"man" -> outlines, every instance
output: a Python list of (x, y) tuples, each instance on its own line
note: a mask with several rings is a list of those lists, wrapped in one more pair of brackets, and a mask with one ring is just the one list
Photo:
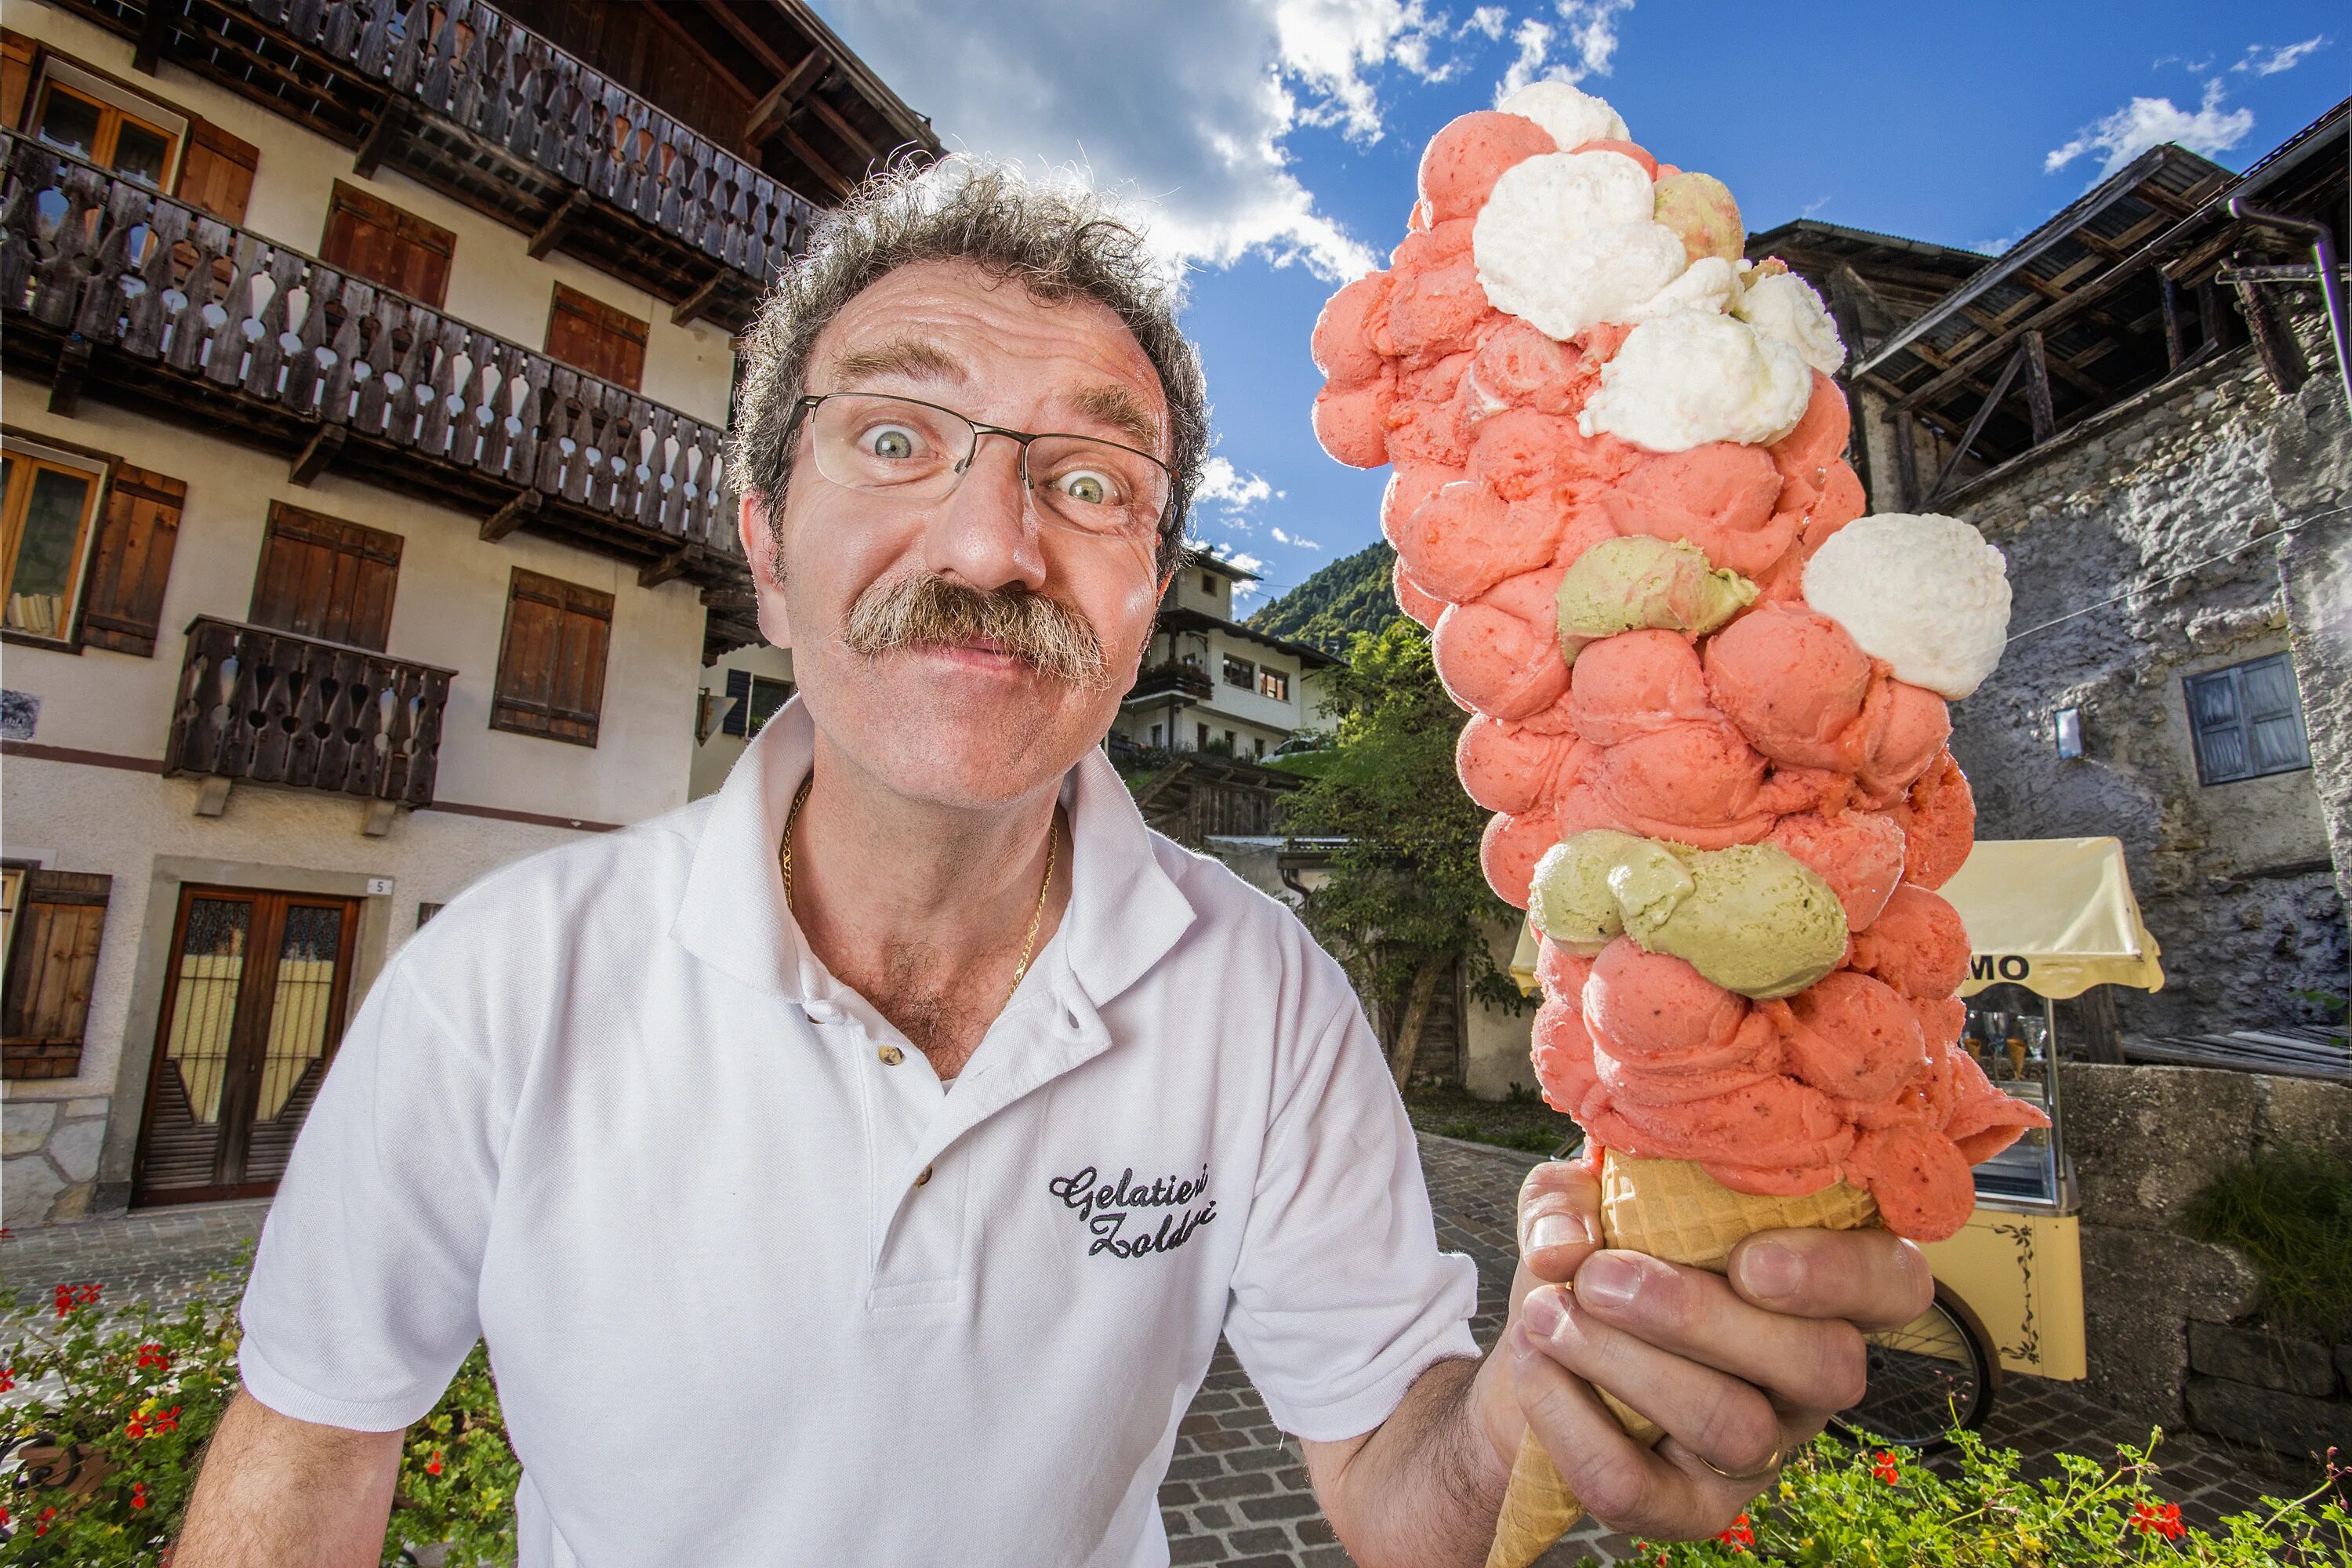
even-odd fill
[[(1200, 374), (1134, 235), (1088, 202), (961, 162), (877, 182), (832, 219), (762, 312), (730, 468), (765, 634), (793, 649), (801, 695), (769, 722), (719, 795), (665, 818), (508, 867), (457, 900), (389, 965), (352, 1026), (293, 1154), (243, 1304), (242, 1393), (212, 1445), (178, 1560), (182, 1568), (376, 1562), (404, 1426), (428, 1412), (477, 1337), (486, 1339), (519, 1458), (520, 1564), (1165, 1563), (1156, 1489), (1221, 1331), (1304, 1454), (1322, 1506), (1360, 1564), (1478, 1563), (1528, 1422), (1601, 1519), (1662, 1536), (1713, 1532), (1863, 1384), (1858, 1323), (1895, 1324), (1924, 1307), (1928, 1278), (1916, 1249), (1887, 1236), (1782, 1235), (1750, 1245), (1727, 1282), (1596, 1248), (1593, 1184), (1567, 1165), (1539, 1167), (1521, 1197), (1522, 1261), (1507, 1344), (1481, 1359), (1469, 1331), (1474, 1268), (1437, 1250), (1410, 1125), (1344, 975), (1284, 908), (1149, 831), (1097, 747), (1145, 649), (1206, 442)], [(1672, 1434), (1652, 1453), (1621, 1436), (1593, 1388), (1616, 1392)]]

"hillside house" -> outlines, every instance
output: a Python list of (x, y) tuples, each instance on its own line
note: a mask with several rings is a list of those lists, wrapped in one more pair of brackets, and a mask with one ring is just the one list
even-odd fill
[(1232, 616), (1234, 585), (1256, 580), (1256, 574), (1198, 549), (1190, 551), (1163, 597), (1150, 647), (1111, 734), (1137, 746), (1164, 751), (1217, 752), (1250, 761), (1262, 760), (1298, 731), (1314, 727), (1319, 713), (1310, 703), (1308, 684), (1314, 675), (1340, 662), (1311, 646), (1255, 630)]

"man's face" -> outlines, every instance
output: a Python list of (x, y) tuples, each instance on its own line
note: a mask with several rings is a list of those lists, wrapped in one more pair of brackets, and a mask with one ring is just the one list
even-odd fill
[[(817, 471), (805, 416), (775, 531), (761, 498), (746, 497), (740, 525), (757, 588), (762, 633), (793, 651), (794, 674), (814, 724), (835, 748), (897, 794), (945, 805), (981, 805), (1008, 799), (1055, 781), (1108, 729), (1146, 646), (1160, 595), (1151, 554), (1157, 538), (1095, 537), (1051, 525), (1023, 488), (1018, 444), (982, 435), (971, 468), (948, 496), (919, 500), (838, 486)], [(986, 426), (1097, 437), (1168, 457), (1167, 408), (1156, 371), (1115, 313), (1090, 299), (1041, 304), (1016, 282), (997, 282), (966, 263), (929, 263), (897, 268), (857, 296), (820, 332), (811, 357), (807, 392), (891, 394), (943, 405)], [(983, 637), (964, 632), (866, 654), (845, 635), (893, 592), (931, 579), (983, 595), (1033, 593), (1087, 627), (1101, 651), (1101, 678), (1088, 682), (1049, 674)]]

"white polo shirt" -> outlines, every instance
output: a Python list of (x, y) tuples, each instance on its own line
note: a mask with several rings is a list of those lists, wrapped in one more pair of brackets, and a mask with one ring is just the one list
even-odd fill
[(1337, 1440), (1376, 1427), (1432, 1361), (1474, 1354), (1475, 1266), (1438, 1249), (1413, 1136), (1379, 1047), (1341, 971), (1282, 905), (1147, 828), (1108, 759), (1090, 752), (1066, 779), (1074, 887), (1066, 916), (953, 1084), (803, 947), (782, 901), (775, 851), (814, 735), (796, 700), (772, 719), (717, 795), (659, 819), (517, 862), (453, 900), (384, 970), (350, 1026), (296, 1143), (242, 1300), (241, 1374), (254, 1397), (289, 1416), (360, 1430), (394, 1430), (428, 1414), (477, 1338), (485, 1339), (519, 1458), (520, 1568), (956, 1563), (1121, 1567), (1169, 1562), (1155, 1492), (1222, 1329), (1285, 1431)]

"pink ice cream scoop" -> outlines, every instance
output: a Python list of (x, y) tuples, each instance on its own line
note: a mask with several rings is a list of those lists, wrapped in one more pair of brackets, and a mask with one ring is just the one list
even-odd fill
[(1534, 121), (1518, 115), (1494, 111), (1476, 111), (1457, 117), (1433, 137), (1425, 150), (1419, 168), (1419, 194), (1435, 220), (1474, 217), (1504, 171), (1528, 157), (1559, 151), (1552, 137)]
[(1571, 715), (1579, 734), (1597, 745), (1609, 746), (1687, 722), (1722, 723), (1723, 716), (1709, 700), (1700, 659), (1686, 636), (1662, 630), (1636, 630), (1601, 638), (1583, 647), (1571, 671), (1570, 695)]
[(1871, 929), (1896, 891), (1904, 868), (1905, 843), (1901, 827), (1883, 814), (1842, 811), (1831, 816), (1806, 811), (1780, 816), (1765, 841), (1781, 847), (1822, 878), (1837, 894), (1850, 931), (1860, 933)]
[(1853, 938), (1853, 966), (1869, 973), (1910, 998), (1947, 1000), (1968, 978), (1970, 957), (1969, 939), (1957, 910), (1937, 894), (1918, 886), (1904, 885), (1886, 900), (1876, 922)]
[(1931, 889), (1940, 888), (1964, 863), (1973, 844), (1975, 812), (1971, 788), (1955, 759), (1946, 750), (1914, 783), (1904, 799), (1890, 811), (1906, 833), (1906, 877), (1913, 885)]
[(1562, 763), (1577, 742), (1567, 734), (1545, 734), (1481, 714), (1472, 716), (1458, 738), (1456, 752), (1457, 773), (1473, 800), (1486, 810), (1515, 815), (1533, 810), (1549, 797)]
[(1856, 730), (1870, 687), (1871, 661), (1843, 630), (1827, 617), (1797, 605), (1760, 605), (1708, 640), (1705, 656), (1708, 689), (1715, 701), (1758, 751), (1776, 763), (1849, 773), (1859, 763), (1863, 735)]
[(1802, 518), (1780, 516), (1774, 509), (1783, 482), (1769, 454), (1758, 447), (1717, 441), (1683, 452), (1646, 457), (1607, 492), (1604, 504), (1619, 533), (1645, 534), (1671, 542), (1685, 539), (1701, 550), (1713, 564), (1752, 578), (1789, 551)]

